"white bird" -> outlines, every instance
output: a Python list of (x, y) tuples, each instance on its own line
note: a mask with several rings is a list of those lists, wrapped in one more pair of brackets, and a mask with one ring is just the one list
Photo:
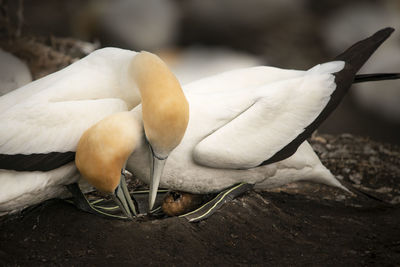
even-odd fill
[(18, 58), (11, 54), (7, 52), (0, 49), (0, 96), (5, 94), (15, 89), (23, 86), (27, 84), (32, 81), (32, 77), (27, 65)]
[[(125, 142), (132, 152), (130, 156), (123, 152), (123, 161), (127, 160), (126, 166), (142, 180), (151, 184), (149, 206), (151, 210), (157, 189), (153, 184), (157, 184), (159, 179), (162, 186), (171, 189), (195, 193), (203, 193), (216, 192), (241, 182), (249, 183), (264, 187), (278, 186), (290, 182), (301, 180), (309, 180), (343, 188), (327, 169), (323, 167), (309, 145), (304, 142), (336, 107), (354, 81), (362, 81), (364, 77), (357, 77), (356, 73), (359, 69), (383, 41), (389, 37), (394, 29), (388, 28), (378, 32), (371, 37), (358, 43), (339, 56), (334, 61), (316, 66), (307, 71), (285, 70), (268, 67), (257, 67), (229, 72), (191, 83), (183, 88), (190, 107), (189, 111), (190, 119), (186, 133), (181, 142), (172, 152), (163, 154), (158, 160), (160, 164), (156, 169), (158, 175), (150, 177), (148, 170), (151, 165), (148, 160), (149, 156), (154, 154), (146, 139), (147, 129), (133, 137), (108, 143), (113, 153), (106, 156), (106, 162), (95, 158), (102, 158), (97, 150), (108, 137), (103, 131), (110, 123), (109, 118), (101, 121), (84, 133), (84, 138), (96, 137), (91, 143), (83, 141), (84, 145), (77, 148), (77, 157), (95, 159), (79, 165), (80, 170), (89, 180), (101, 175), (104, 164), (118, 172), (118, 167), (105, 163), (112, 162), (114, 157), (120, 157), (119, 147), (125, 147), (120, 142)], [(143, 111), (140, 105), (129, 112), (114, 114), (111, 121), (119, 125), (115, 130), (121, 138), (141, 124), (143, 113), (144, 128), (146, 128), (146, 118), (157, 117), (143, 103)], [(175, 125), (175, 118), (158, 120), (162, 127), (168, 128)], [(158, 136), (160, 147), (163, 147), (163, 136)], [(167, 94), (160, 94), (158, 100), (171, 95)], [(366, 80), (371, 80), (375, 75), (369, 75)], [(129, 119), (132, 123), (124, 124)], [(168, 159), (163, 171), (167, 155)]]
[(129, 68), (130, 64), (137, 53), (131, 51), (113, 48), (107, 48), (96, 51), (75, 63), (57, 72), (28, 84), (1, 97), (0, 104), (0, 213), (19, 210), (47, 199), (59, 196), (65, 193), (65, 185), (73, 183), (79, 180), (79, 174), (73, 162), (77, 143), (85, 130), (98, 121), (114, 113), (131, 109), (140, 102), (140, 94)]

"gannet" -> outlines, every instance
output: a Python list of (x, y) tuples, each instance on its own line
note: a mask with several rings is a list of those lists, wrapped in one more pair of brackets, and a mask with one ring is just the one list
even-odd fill
[[(286, 70), (269, 67), (257, 67), (237, 70), (210, 77), (186, 85), (183, 89), (189, 105), (189, 121), (186, 132), (181, 141), (169, 154), (168, 159), (161, 176), (160, 185), (170, 189), (194, 193), (202, 193), (217, 192), (239, 183), (255, 184), (260, 187), (272, 187), (299, 180), (309, 180), (344, 188), (320, 162), (310, 147), (305, 141), (336, 107), (344, 96), (353, 82), (359, 82), (366, 80), (399, 77), (382, 75), (355, 76), (358, 70), (385, 39), (392, 33), (393, 29), (387, 28), (378, 32), (369, 38), (357, 43), (341, 54), (333, 61), (318, 65), (306, 71)], [(150, 210), (156, 193), (152, 176), (148, 171), (152, 164), (147, 159), (154, 155), (151, 144), (157, 139), (147, 140), (147, 130), (142, 130), (137, 137), (121, 140), (131, 147), (131, 142), (135, 141), (134, 148), (126, 163), (126, 168), (134, 173), (139, 179), (151, 184), (150, 197)], [(118, 127), (119, 135), (123, 135), (122, 131), (129, 132), (139, 123), (146, 128), (147, 110), (144, 102), (129, 112), (116, 114), (113, 120), (118, 120), (121, 124), (129, 118), (137, 123), (127, 124), (123, 127)], [(96, 148), (102, 145), (105, 140), (97, 139), (80, 150), (78, 146), (77, 154), (84, 153), (87, 158), (97, 157)], [(108, 123), (106, 118), (88, 131), (86, 135), (101, 136), (106, 140), (106, 135), (97, 133)], [(174, 120), (157, 120), (161, 127), (174, 127)], [(111, 143), (112, 157), (119, 157), (118, 149), (123, 145)], [(78, 168), (92, 168), (89, 163)], [(155, 102), (167, 95), (160, 94)], [(163, 143), (163, 136), (158, 136), (159, 142)], [(113, 158), (107, 157), (107, 161), (114, 162)], [(114, 167), (117, 172), (121, 166)], [(95, 175), (101, 171), (96, 169)]]
[(105, 48), (95, 52), (62, 70), (40, 79), (0, 97), (0, 122), (2, 126), (0, 132), (0, 213), (23, 209), (23, 208), (60, 195), (65, 191), (65, 185), (77, 182), (80, 177), (74, 163), (75, 152), (77, 144), (84, 131), (100, 120), (114, 113), (130, 110), (142, 101), (137, 84), (146, 84), (147, 80), (156, 80), (146, 71), (150, 66), (134, 64), (137, 52), (113, 48)]

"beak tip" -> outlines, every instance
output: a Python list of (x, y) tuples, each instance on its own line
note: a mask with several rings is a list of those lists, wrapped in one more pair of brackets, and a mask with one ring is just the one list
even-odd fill
[(148, 212), (150, 213), (152, 210), (154, 206), (155, 202), (156, 195), (153, 196), (152, 192), (150, 192), (149, 199), (149, 203)]
[(160, 181), (161, 176), (166, 162), (166, 158), (162, 159), (156, 157), (153, 151), (151, 149), (152, 153), (151, 169), (150, 174), (150, 184), (149, 201), (149, 205), (148, 212), (150, 213), (154, 206), (157, 194), (157, 192)]

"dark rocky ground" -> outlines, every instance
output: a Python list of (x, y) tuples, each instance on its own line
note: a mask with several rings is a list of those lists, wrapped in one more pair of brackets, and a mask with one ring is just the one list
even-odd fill
[(104, 219), (78, 211), (75, 207), (60, 200), (49, 201), (18, 216), (2, 218), (0, 225), (0, 265), (11, 266), (62, 265), (115, 265), (123, 264), (140, 265), (200, 265), (209, 264), (228, 265), (319, 266), (398, 266), (400, 262), (400, 193), (400, 151), (398, 146), (374, 142), (368, 139), (346, 135), (337, 136), (319, 135), (312, 139), (313, 145), (328, 168), (341, 179), (344, 184), (358, 195), (353, 197), (337, 189), (309, 183), (295, 184), (268, 192), (249, 192), (225, 205), (207, 220), (199, 223), (189, 223), (183, 218), (143, 219), (131, 222)]

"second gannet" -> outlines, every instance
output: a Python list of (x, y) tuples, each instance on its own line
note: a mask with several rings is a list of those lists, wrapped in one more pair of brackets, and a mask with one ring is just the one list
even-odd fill
[[(343, 188), (327, 169), (321, 165), (316, 155), (305, 141), (318, 126), (322, 123), (341, 101), (353, 82), (374, 79), (374, 75), (364, 76), (355, 76), (358, 70), (378, 47), (394, 30), (390, 28), (386, 28), (366, 39), (357, 43), (340, 55), (333, 61), (318, 65), (306, 71), (286, 70), (268, 67), (258, 67), (232, 71), (197, 81), (184, 87), (184, 92), (190, 105), (189, 110), (190, 118), (185, 135), (179, 145), (170, 153), (159, 183), (164, 187), (176, 190), (197, 193), (216, 192), (240, 183), (254, 184), (260, 187), (272, 187), (299, 180), (309, 180)], [(148, 147), (146, 124), (146, 118), (159, 116), (148, 111), (143, 103), (143, 122), (145, 130), (135, 137), (135, 149), (126, 161), (126, 168), (144, 181), (152, 184), (153, 175), (148, 172), (150, 165), (147, 157), (154, 155), (152, 142), (163, 142), (165, 136), (159, 135), (149, 141), (152, 146)], [(142, 106), (138, 106), (126, 115), (141, 123)], [(173, 118), (155, 119), (163, 127), (175, 127)], [(85, 153), (104, 143), (100, 138), (82, 151)], [(134, 124), (128, 124), (118, 130), (129, 132)], [(151, 101), (160, 101), (169, 95), (161, 94)], [(151, 184), (150, 199), (154, 199), (155, 189)], [(97, 135), (95, 127), (89, 135)], [(376, 75), (378, 80), (387, 77)], [(133, 138), (121, 142), (130, 143)], [(118, 145), (114, 155), (118, 156)], [(182, 135), (175, 135), (179, 140)], [(389, 75), (388, 78), (398, 77)]]

